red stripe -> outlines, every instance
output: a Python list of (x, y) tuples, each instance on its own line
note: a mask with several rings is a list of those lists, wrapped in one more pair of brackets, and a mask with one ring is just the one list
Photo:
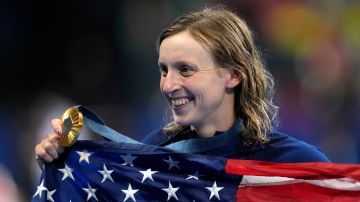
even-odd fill
[(302, 202), (329, 202), (327, 201), (336, 202), (360, 202), (360, 191), (346, 191), (326, 188), (313, 185), (306, 183), (297, 183), (295, 184), (284, 185), (268, 186), (255, 186), (241, 187), (237, 190), (236, 197), (236, 202)]
[(360, 181), (360, 165), (352, 164), (346, 164), (328, 163), (320, 162), (298, 163), (274, 163), (261, 161), (247, 160), (236, 160), (230, 159), (226, 162), (225, 169), (226, 173), (241, 175), (269, 176), (275, 176), (295, 178), (308, 179), (321, 179), (344, 178), (350, 178), (357, 181)]

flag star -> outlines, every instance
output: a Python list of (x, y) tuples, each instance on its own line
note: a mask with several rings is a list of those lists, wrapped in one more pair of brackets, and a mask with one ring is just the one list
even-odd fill
[(125, 157), (125, 155), (120, 155), (123, 160), (124, 160), (124, 163), (120, 165), (128, 165), (133, 166), (133, 161), (137, 158), (136, 156), (132, 156), (132, 155), (128, 153)]
[(83, 150), (82, 152), (78, 151), (75, 151), (78, 153), (80, 157), (79, 159), (79, 163), (80, 163), (84, 160), (85, 161), (89, 164), (89, 157), (94, 153), (87, 152), (87, 150)]
[(94, 198), (97, 202), (98, 200), (95, 193), (97, 189), (93, 189), (88, 183), (88, 188), (83, 188), (84, 191), (88, 194), (87, 197), (87, 201), (92, 198)]
[(170, 198), (173, 197), (177, 200), (178, 200), (177, 195), (176, 197), (176, 193), (180, 187), (174, 188), (172, 186), (169, 180), (169, 187), (167, 188), (161, 189), (164, 190), (166, 193), (167, 191), (168, 196), (167, 200), (168, 202)]
[(52, 190), (54, 191), (48, 191), (47, 194), (47, 200), (50, 200), (48, 201), (54, 202), (54, 200), (52, 196), (56, 191), (56, 189)]
[(132, 187), (130, 183), (129, 182), (128, 189), (126, 190), (120, 190), (126, 194), (125, 198), (123, 202), (124, 202), (128, 199), (130, 198), (134, 201), (136, 201), (135, 197), (134, 196), (135, 193), (139, 191), (138, 189), (132, 189)]
[(62, 169), (57, 169), (62, 172), (63, 172), (64, 175), (63, 176), (62, 181), (66, 179), (68, 177), (69, 177), (73, 180), (75, 181), (74, 176), (73, 178), (72, 171), (73, 171), (70, 167), (69, 168), (65, 162), (65, 167)]
[(149, 178), (151, 181), (154, 181), (152, 177), (152, 175), (158, 172), (159, 171), (151, 171), (151, 168), (150, 168), (145, 171), (138, 171), (141, 172), (143, 174), (142, 183), (147, 179)]
[(103, 178), (101, 182), (102, 184), (106, 179), (110, 179), (113, 183), (114, 181), (111, 176), (111, 175), (113, 171), (114, 170), (107, 170), (107, 166), (106, 168), (105, 164), (103, 164), (103, 170), (101, 171), (97, 171), (100, 172), (102, 174)]
[(42, 191), (47, 191), (47, 189), (48, 188), (44, 187), (44, 181), (43, 179), (39, 186), (37, 186), (37, 190), (33, 197), (37, 196), (38, 195), (39, 195), (39, 199), (40, 197), (41, 199)]
[(185, 179), (186, 180), (192, 179), (199, 180), (200, 174), (199, 176), (198, 171), (196, 171), (195, 174), (191, 175), (187, 175), (190, 176)]
[(163, 160), (169, 164), (169, 170), (174, 167), (178, 168), (180, 171), (179, 165), (178, 167), (179, 161), (174, 161), (171, 157), (170, 155), (168, 160), (164, 159)]
[(205, 187), (211, 192), (210, 195), (209, 199), (210, 201), (213, 196), (215, 196), (219, 201), (220, 199), (220, 197), (218, 192), (224, 188), (225, 187), (217, 187), (217, 185), (216, 181), (215, 181), (212, 187)]

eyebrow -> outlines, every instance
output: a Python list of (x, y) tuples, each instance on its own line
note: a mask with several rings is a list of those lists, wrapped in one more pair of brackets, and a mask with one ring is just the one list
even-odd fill
[[(186, 64), (186, 65), (190, 65), (188, 66), (198, 69), (197, 65), (191, 62), (183, 60), (179, 61), (178, 61), (172, 64), (172, 66), (176, 66), (175, 67)], [(167, 64), (160, 62), (158, 62), (158, 65), (159, 67), (164, 65), (165, 67), (166, 65)]]

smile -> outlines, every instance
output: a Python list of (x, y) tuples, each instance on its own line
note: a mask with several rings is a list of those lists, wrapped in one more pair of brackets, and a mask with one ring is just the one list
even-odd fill
[(194, 99), (192, 98), (178, 98), (174, 99), (171, 99), (171, 106), (174, 108), (178, 108), (183, 106), (187, 104), (188, 103)]

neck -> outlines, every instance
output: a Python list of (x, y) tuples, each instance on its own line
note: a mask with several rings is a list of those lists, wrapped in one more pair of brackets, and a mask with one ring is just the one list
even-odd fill
[(232, 126), (236, 119), (235, 112), (233, 114), (229, 116), (227, 113), (227, 115), (223, 117), (219, 117), (219, 120), (211, 123), (207, 123), (202, 125), (196, 126), (191, 126), (192, 130), (195, 130), (200, 137), (205, 138), (214, 136), (214, 134), (218, 131), (226, 131)]
[(235, 93), (231, 92), (230, 93), (225, 95), (223, 99), (223, 103), (221, 106), (217, 107), (215, 111), (211, 114), (210, 114), (203, 120), (196, 125), (192, 125), (191, 128), (196, 131), (199, 136), (204, 138), (208, 137), (212, 137), (218, 131), (227, 131), (233, 124), (236, 119), (236, 114), (234, 108), (234, 94)]

